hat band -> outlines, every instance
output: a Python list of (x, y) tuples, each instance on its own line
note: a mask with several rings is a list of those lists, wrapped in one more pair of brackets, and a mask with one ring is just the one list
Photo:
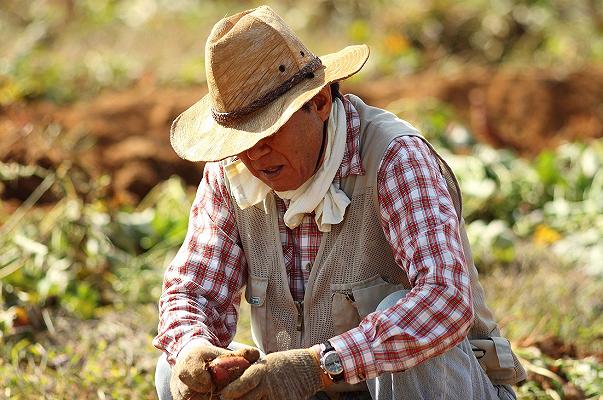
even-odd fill
[(219, 123), (227, 123), (249, 114), (265, 106), (284, 94), (285, 93), (305, 79), (312, 79), (314, 76), (314, 71), (318, 70), (323, 65), (319, 57), (315, 57), (310, 62), (280, 85), (244, 107), (228, 112), (218, 112), (212, 108), (211, 110), (214, 120)]

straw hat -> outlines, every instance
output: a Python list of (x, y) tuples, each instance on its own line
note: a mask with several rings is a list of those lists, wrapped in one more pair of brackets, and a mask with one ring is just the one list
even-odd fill
[(216, 161), (242, 152), (250, 148), (260, 140), (275, 133), (289, 118), (326, 85), (353, 75), (360, 70), (368, 58), (369, 50), (367, 45), (349, 46), (338, 52), (317, 57), (308, 50), (279, 16), (270, 7), (262, 6), (221, 20), (213, 28), (206, 43), (205, 56), (208, 94), (176, 118), (172, 125), (170, 136), (172, 146), (180, 157), (193, 161)]

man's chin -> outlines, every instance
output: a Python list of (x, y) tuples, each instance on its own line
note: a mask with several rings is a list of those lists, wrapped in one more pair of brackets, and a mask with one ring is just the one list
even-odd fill
[(292, 185), (290, 181), (283, 179), (282, 181), (280, 180), (277, 182), (268, 182), (264, 181), (271, 189), (277, 192), (282, 192), (294, 190), (300, 187), (301, 185), (296, 186)]
[(259, 174), (258, 179), (259, 179), (273, 190), (277, 192), (283, 192), (287, 191), (296, 190), (304, 184), (297, 184), (298, 180), (300, 180), (282, 173), (285, 171), (281, 171), (281, 173), (277, 176), (275, 176), (271, 179), (264, 174)]
[(286, 185), (276, 185), (268, 184), (267, 182), (267, 184), (273, 191), (278, 192), (284, 192), (297, 189)]

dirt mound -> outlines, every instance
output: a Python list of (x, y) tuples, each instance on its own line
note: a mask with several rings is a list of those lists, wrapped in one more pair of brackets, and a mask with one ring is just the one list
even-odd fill
[(562, 141), (569, 141), (599, 137), (603, 136), (603, 69), (592, 68), (574, 72), (561, 77), (542, 71), (502, 71), (493, 75), (486, 73), (467, 79), (460, 79), (450, 82), (441, 99), (451, 102), (463, 117), (468, 120), (474, 133), (478, 138), (498, 147), (513, 148), (524, 154), (533, 154), (547, 147), (554, 147)]
[(563, 141), (603, 137), (603, 67), (589, 67), (564, 74), (541, 70), (492, 70), (475, 68), (447, 77), (425, 74), (406, 78), (402, 81), (384, 81), (360, 85), (354, 88), (355, 92), (372, 103), (383, 107), (400, 98), (419, 98), (432, 97), (451, 104), (461, 119), (469, 125), (477, 140), (502, 148), (511, 148), (523, 155), (530, 156), (546, 148), (554, 147)]
[[(169, 143), (169, 126), (174, 118), (203, 94), (200, 88), (184, 89), (145, 87), (139, 87), (127, 91), (102, 94), (96, 99), (69, 107), (58, 107), (48, 103), (22, 104), (9, 107), (3, 112), (0, 130), (0, 160), (4, 162), (15, 162), (28, 165), (38, 165), (44, 168), (55, 170), (61, 166), (68, 169), (70, 174), (79, 174), (78, 183), (99, 179), (105, 174), (110, 174), (112, 183), (105, 194), (119, 202), (135, 203), (160, 181), (176, 174), (182, 176), (189, 185), (196, 185), (201, 177), (202, 165), (182, 160), (174, 153)], [(34, 176), (7, 183), (2, 197), (24, 200), (41, 181), (41, 177)], [(41, 202), (52, 201), (62, 194), (48, 192)], [(81, 188), (83, 194), (87, 188)]]
[[(15, 104), (0, 110), (0, 161), (39, 166), (43, 168), (61, 171), (72, 177), (78, 192), (85, 196), (103, 175), (111, 175), (111, 183), (102, 194), (117, 202), (135, 203), (160, 181), (176, 173), (191, 185), (196, 185), (201, 177), (202, 164), (180, 160), (169, 145), (169, 127), (173, 119), (205, 93), (205, 88), (161, 88), (147, 83), (122, 92), (103, 93), (93, 100), (62, 107), (47, 103)], [(342, 90), (356, 93), (372, 104), (385, 107), (397, 99), (433, 97), (449, 103), (471, 128), (477, 139), (499, 147), (509, 147), (529, 156), (547, 146), (553, 146), (560, 141), (603, 136), (603, 68), (592, 67), (560, 76), (542, 70), (500, 71), (473, 69), (457, 75), (443, 77), (427, 73), (396, 80), (391, 79), (361, 84), (346, 84)], [(41, 176), (22, 174), (18, 180), (9, 181), (0, 186), (0, 197), (20, 201), (27, 198), (42, 180)], [(51, 202), (64, 195), (56, 190), (44, 194), (40, 202)]]

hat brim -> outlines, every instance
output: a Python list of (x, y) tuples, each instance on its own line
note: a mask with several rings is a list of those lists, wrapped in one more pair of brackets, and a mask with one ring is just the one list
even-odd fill
[(320, 56), (324, 68), (315, 72), (314, 78), (302, 82), (260, 110), (226, 125), (217, 123), (212, 116), (209, 94), (205, 96), (177, 117), (172, 124), (170, 135), (171, 144), (175, 151), (181, 158), (192, 161), (217, 161), (240, 153), (254, 146), (258, 141), (275, 133), (289, 118), (324, 87), (333, 82), (344, 79), (358, 72), (368, 60), (369, 48), (365, 45), (347, 46), (339, 52)]

